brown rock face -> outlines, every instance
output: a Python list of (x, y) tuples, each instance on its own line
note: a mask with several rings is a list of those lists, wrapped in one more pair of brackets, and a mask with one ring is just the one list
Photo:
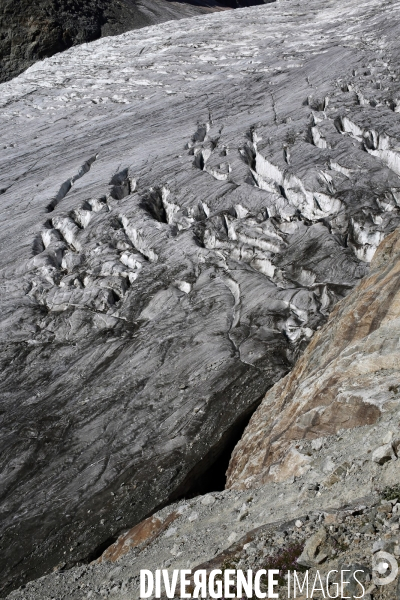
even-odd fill
[(396, 230), (379, 247), (371, 265), (370, 273), (349, 295), (336, 306), (327, 323), (315, 336), (292, 372), (270, 390), (253, 416), (242, 438), (234, 450), (227, 474), (227, 488), (244, 488), (257, 487), (270, 481), (283, 481), (289, 477), (303, 474), (309, 467), (309, 457), (299, 451), (297, 441), (318, 438), (376, 422), (382, 413), (399, 405), (393, 400), (396, 395), (400, 362), (399, 340), (400, 328), (400, 231)]
[(97, 561), (99, 563), (107, 561), (114, 562), (126, 554), (132, 549), (144, 544), (150, 543), (168, 528), (178, 515), (176, 512), (171, 512), (163, 521), (154, 516), (146, 519), (119, 537), (116, 542), (109, 547), (100, 557)]

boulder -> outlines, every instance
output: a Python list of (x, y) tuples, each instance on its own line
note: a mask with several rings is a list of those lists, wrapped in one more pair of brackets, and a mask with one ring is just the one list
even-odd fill
[(388, 461), (392, 459), (396, 459), (396, 455), (394, 453), (393, 448), (391, 444), (386, 444), (377, 448), (372, 454), (372, 460), (377, 463), (381, 465)]
[(327, 537), (326, 529), (324, 527), (320, 527), (320, 529), (315, 533), (307, 540), (305, 544), (302, 552), (297, 559), (298, 564), (309, 568), (318, 564), (325, 558), (326, 558), (327, 554), (321, 552), (320, 548), (324, 543), (326, 541)]

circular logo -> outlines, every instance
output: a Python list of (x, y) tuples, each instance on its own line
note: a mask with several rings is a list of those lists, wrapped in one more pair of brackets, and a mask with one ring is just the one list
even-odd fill
[(394, 556), (388, 553), (383, 551), (378, 551), (373, 557), (372, 565), (373, 579), (373, 583), (380, 586), (389, 584), (395, 580), (398, 574), (398, 564)]

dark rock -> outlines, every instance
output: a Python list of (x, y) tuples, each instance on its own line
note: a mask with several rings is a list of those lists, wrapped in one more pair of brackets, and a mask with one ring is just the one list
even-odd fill
[(368, 585), (371, 580), (371, 569), (367, 565), (355, 563), (357, 564), (343, 564), (339, 567), (344, 576), (343, 581), (347, 581), (341, 592), (343, 597), (352, 598), (359, 598), (365, 594), (365, 591), (368, 587)]
[(369, 534), (373, 535), (375, 533), (375, 529), (372, 523), (368, 523), (363, 527), (362, 527), (360, 531), (365, 534)]

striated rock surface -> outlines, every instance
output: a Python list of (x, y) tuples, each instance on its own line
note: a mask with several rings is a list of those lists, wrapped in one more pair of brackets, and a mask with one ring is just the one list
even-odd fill
[[(383, 413), (397, 411), (399, 403), (400, 337), (400, 231), (396, 230), (380, 246), (372, 262), (370, 273), (347, 298), (339, 303), (331, 314), (328, 322), (314, 337), (307, 349), (290, 374), (270, 390), (253, 416), (242, 438), (234, 450), (227, 474), (227, 488), (248, 488), (274, 481), (282, 481), (298, 475), (312, 468), (312, 460), (303, 450), (303, 442), (313, 440), (315, 444), (322, 446), (324, 438), (337, 434), (352, 435), (348, 430), (376, 423)], [(390, 432), (387, 440), (372, 453), (372, 460), (381, 465), (397, 457), (400, 444), (400, 432)]]
[[(398, 97), (398, 2), (382, 3), (375, 0), (348, 3), (346, 21), (336, 1), (284, 2), (170, 23), (77, 47), (37, 64), (15, 80), (0, 87), (2, 112), (0, 288), (1, 300), (1, 482), (2, 586), (8, 590), (57, 567), (91, 559), (118, 536), (147, 517), (157, 508), (186, 492), (226, 446), (238, 424), (253, 410), (268, 389), (287, 373), (334, 306), (366, 273), (377, 246), (399, 223), (400, 191)], [(378, 420), (382, 406), (372, 403), (363, 426)], [(372, 474), (397, 461), (370, 464)], [(349, 405), (353, 422), (364, 402)]]
[(168, 0), (86, 0), (82, 3), (77, 0), (37, 0), (33, 3), (26, 0), (0, 0), (0, 82), (5, 81), (17, 75), (36, 61), (53, 55), (75, 45), (94, 40), (100, 37), (119, 34), (131, 30), (174, 19), (178, 19), (216, 11), (263, 3), (262, 0), (198, 0), (175, 2)]

